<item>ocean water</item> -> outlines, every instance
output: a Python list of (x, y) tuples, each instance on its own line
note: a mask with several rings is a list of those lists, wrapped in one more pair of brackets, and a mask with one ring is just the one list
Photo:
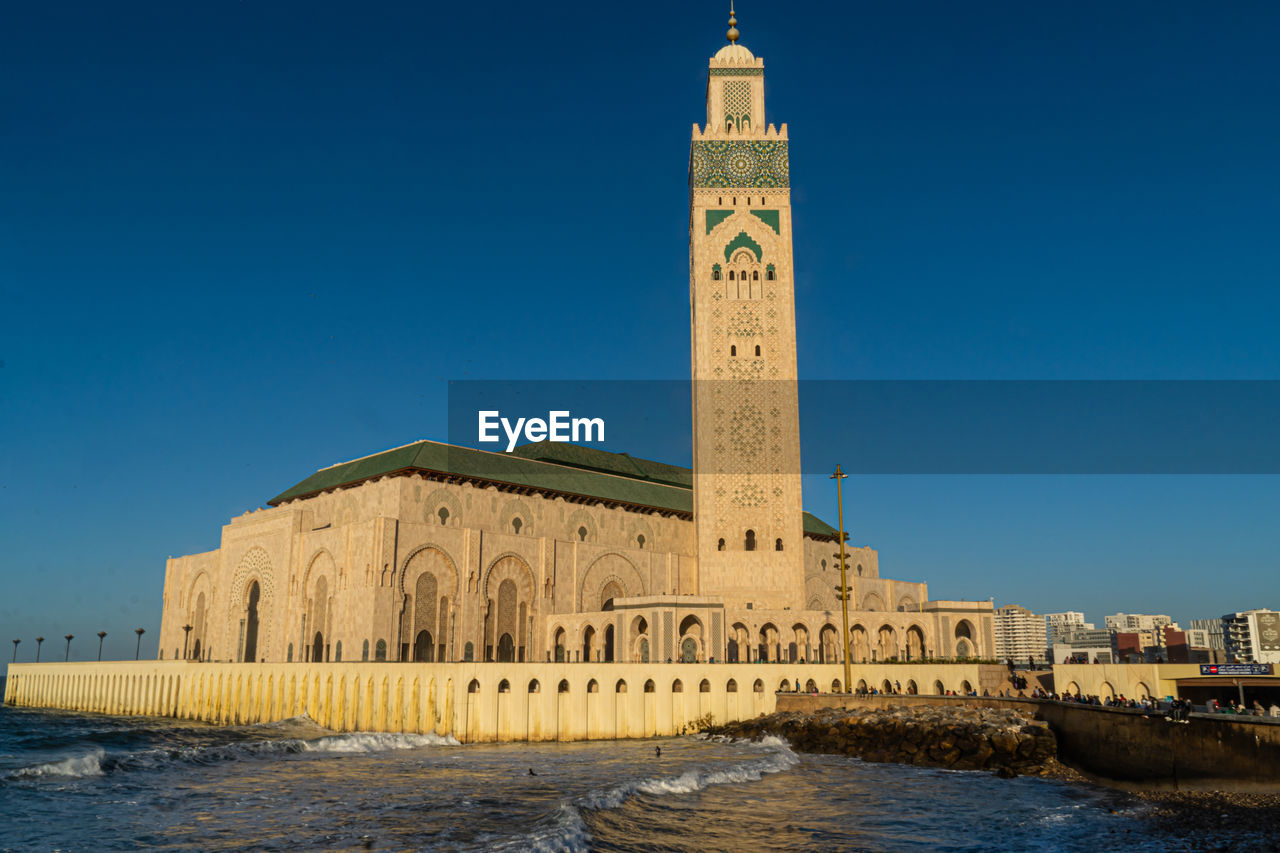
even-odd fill
[(304, 718), (251, 727), (223, 727), (165, 719), (43, 712), (0, 707), (0, 850), (446, 850), (643, 851), (1038, 850), (1169, 849), (1120, 793), (1034, 778), (999, 779), (990, 774), (871, 764), (843, 757), (798, 755), (779, 739), (733, 743), (697, 737), (562, 744), (463, 745), (437, 735), (330, 733)]

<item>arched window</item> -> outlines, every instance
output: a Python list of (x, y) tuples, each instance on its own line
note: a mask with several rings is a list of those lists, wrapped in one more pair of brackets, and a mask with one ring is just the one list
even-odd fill
[(857, 567), (857, 572), (858, 576), (862, 576), (863, 572), (863, 567), (859, 564)]
[(441, 524), (446, 525), (450, 514), (448, 508), (442, 506), (438, 512), (438, 516)]
[(335, 662), (342, 662), (342, 641), (337, 641), (335, 648), (335, 656), (334, 658)]
[(821, 571), (825, 571), (827, 567), (827, 561), (824, 559), (820, 561)]
[(586, 526), (580, 526), (577, 531), (578, 537), (579, 535), (579, 540), (585, 542), (587, 537), (588, 532)]
[(470, 662), (474, 660), (474, 644), (469, 641), (464, 645), (464, 661)]
[[(287, 651), (287, 661), (292, 663), (293, 659), (293, 644), (289, 643)], [(175, 653), (174, 657), (177, 658), (177, 653), (175, 648)]]
[(643, 549), (646, 540), (643, 534), (639, 534), (637, 537), (637, 544), (639, 548)]
[(521, 529), (523, 525), (523, 522), (521, 518), (517, 516), (512, 521), (512, 526), (515, 533), (519, 534)]
[(721, 271), (717, 268), (712, 270), (712, 280), (721, 280)]
[(731, 357), (736, 357), (736, 345), (731, 345), (731, 351), (730, 353)]
[(758, 281), (759, 279), (759, 275), (758, 271), (753, 271), (752, 274), (752, 280), (754, 281)]
[(718, 551), (724, 551), (726, 547), (725, 539), (721, 538), (718, 541)]
[(568, 693), (570, 689), (568, 680), (563, 678), (558, 685), (558, 693)]
[(736, 680), (730, 678), (726, 685), (726, 693), (738, 693), (738, 686)]
[(527, 692), (532, 694), (540, 692), (540, 685), (537, 679), (534, 679), (529, 682)]
[(467, 692), (470, 694), (475, 694), (480, 692), (480, 685), (477, 679), (473, 679), (469, 682)]
[(784, 550), (783, 546), (783, 542), (781, 538), (775, 539), (775, 551), (782, 551)]
[(615, 693), (627, 693), (627, 683), (623, 680), (619, 680), (615, 686)]
[(498, 691), (500, 693), (510, 693), (510, 685), (508, 679), (504, 679), (499, 682)]
[(369, 641), (365, 639), (362, 645), (362, 661), (369, 661)]
[(729, 280), (734, 282), (735, 278), (735, 273), (732, 269), (729, 272)]
[(766, 272), (766, 280), (771, 281), (775, 280), (776, 275), (774, 269), (767, 269)]
[(745, 538), (745, 551), (754, 551), (756, 547), (756, 538), (754, 530), (747, 530)]
[(764, 682), (760, 679), (756, 679), (753, 684), (753, 692), (758, 693), (764, 693)]
[(762, 353), (761, 346), (756, 344), (755, 349), (755, 356), (757, 357), (761, 356), (761, 351)]
[(679, 679), (675, 679), (672, 684), (671, 691), (674, 693), (683, 693), (683, 688), (682, 681)]
[(707, 679), (703, 679), (700, 683), (699, 688), (699, 693), (710, 693), (710, 689), (711, 690), (709, 681)]
[(385, 640), (380, 639), (376, 641), (375, 652), (375, 660), (378, 661), (385, 662), (387, 658), (387, 645)]
[(654, 682), (650, 679), (645, 682), (643, 689), (645, 693), (655, 693), (655, 687)]
[(587, 689), (587, 693), (599, 693), (599, 688), (598, 683), (596, 679), (592, 679), (588, 682)]

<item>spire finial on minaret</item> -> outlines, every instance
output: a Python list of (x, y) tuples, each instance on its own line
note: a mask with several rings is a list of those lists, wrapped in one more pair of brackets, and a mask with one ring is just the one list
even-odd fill
[(739, 31), (736, 27), (737, 21), (732, 0), (731, 5), (730, 17), (728, 22), (730, 27), (727, 33), (728, 41), (732, 44), (736, 43), (740, 35)]

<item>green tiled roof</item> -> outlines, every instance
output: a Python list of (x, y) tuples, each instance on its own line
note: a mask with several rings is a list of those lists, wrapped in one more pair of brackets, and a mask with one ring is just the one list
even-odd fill
[[(488, 481), (509, 486), (550, 491), (569, 496), (623, 504), (683, 515), (692, 516), (692, 473), (691, 469), (570, 444), (546, 442), (524, 445), (509, 453), (495, 453), (424, 440), (320, 470), (268, 502), (272, 506), (381, 476), (420, 471)], [(838, 531), (806, 512), (804, 516), (804, 533), (835, 538)]]

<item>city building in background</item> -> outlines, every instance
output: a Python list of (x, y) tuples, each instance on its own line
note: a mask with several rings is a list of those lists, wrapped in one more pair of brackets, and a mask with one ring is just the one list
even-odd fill
[(1280, 613), (1269, 609), (1254, 609), (1224, 615), (1221, 620), (1223, 625), (1228, 658), (1246, 663), (1280, 663)]
[(1046, 627), (1046, 646), (1051, 649), (1054, 645), (1067, 642), (1068, 638), (1072, 631), (1078, 628), (1094, 629), (1094, 623), (1086, 622), (1084, 613), (1077, 611), (1044, 614)]
[(1044, 618), (1019, 605), (1009, 604), (995, 609), (993, 619), (996, 658), (1001, 661), (1010, 660), (1020, 664), (1029, 660), (1044, 661), (1046, 654), (1046, 622)]
[(1100, 663), (1113, 663), (1113, 632), (1105, 628), (1086, 627), (1079, 625), (1071, 628), (1060, 641), (1052, 646), (1051, 660), (1054, 664), (1075, 662)]
[(1224, 652), (1226, 650), (1224, 622), (1220, 617), (1211, 619), (1194, 619), (1190, 621), (1192, 630), (1203, 631), (1207, 639), (1206, 645), (1209, 649)]

